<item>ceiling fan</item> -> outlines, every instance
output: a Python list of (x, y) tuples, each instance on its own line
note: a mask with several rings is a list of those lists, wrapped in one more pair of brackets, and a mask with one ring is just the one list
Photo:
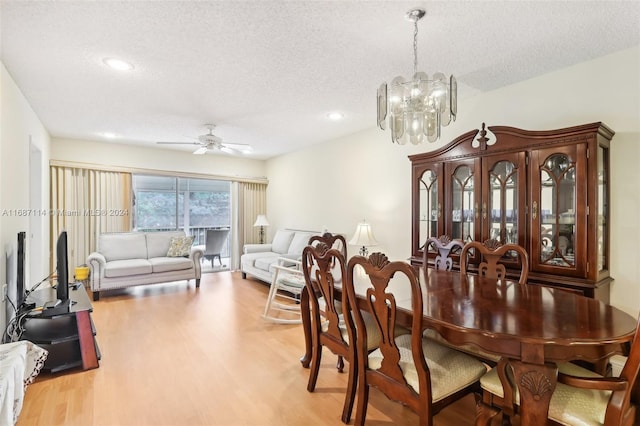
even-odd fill
[(250, 145), (246, 144), (242, 144), (224, 143), (221, 138), (213, 134), (215, 126), (214, 124), (207, 124), (205, 125), (209, 132), (208, 133), (197, 137), (198, 141), (196, 142), (168, 142), (160, 141), (156, 144), (193, 145), (198, 145), (199, 147), (192, 154), (201, 155), (207, 153), (205, 152), (216, 150), (226, 152), (232, 154), (244, 154), (249, 152), (252, 150)]

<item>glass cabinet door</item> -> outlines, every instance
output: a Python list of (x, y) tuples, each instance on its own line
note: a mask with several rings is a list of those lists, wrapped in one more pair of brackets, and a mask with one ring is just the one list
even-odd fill
[(597, 160), (597, 192), (598, 196), (597, 211), (597, 247), (596, 260), (598, 273), (608, 268), (608, 264), (607, 253), (609, 252), (608, 241), (609, 232), (607, 223), (609, 198), (608, 189), (608, 167), (609, 161), (608, 154), (608, 150), (599, 145)]
[(586, 257), (586, 246), (583, 233), (577, 232), (586, 226), (585, 212), (578, 212), (576, 207), (586, 205), (584, 198), (586, 181), (584, 177), (585, 161), (579, 161), (576, 147), (569, 146), (561, 150), (539, 150), (533, 163), (532, 171), (537, 177), (532, 181), (533, 193), (531, 212), (533, 233), (532, 238), (532, 252), (531, 261), (533, 266), (542, 271), (550, 271), (561, 268), (569, 273), (572, 269), (577, 276), (585, 273), (580, 266), (584, 262), (576, 262), (576, 258), (581, 259)]
[(438, 222), (442, 216), (442, 205), (438, 196), (438, 175), (432, 170), (425, 170), (420, 181), (420, 249), (423, 250), (425, 241), (431, 237), (438, 237)]
[(525, 232), (522, 215), (525, 204), (525, 189), (526, 169), (524, 153), (517, 153), (498, 156), (494, 156), (483, 158), (483, 198), (481, 207), (482, 225), (482, 240), (494, 239), (503, 244), (516, 244), (524, 246)]
[(434, 163), (421, 167), (414, 171), (418, 193), (417, 200), (415, 200), (414, 213), (416, 217), (417, 228), (414, 228), (414, 250), (413, 255), (421, 258), (426, 240), (431, 237), (438, 237), (443, 234), (444, 230), (443, 209), (442, 199), (444, 190), (443, 191), (442, 163)]
[(446, 164), (446, 168), (448, 180), (447, 185), (447, 192), (450, 196), (448, 200), (446, 223), (447, 235), (452, 239), (459, 239), (467, 242), (476, 240), (480, 237), (477, 222), (479, 218), (479, 194), (480, 188), (478, 179), (479, 175), (478, 171), (480, 163), (479, 159), (454, 162)]

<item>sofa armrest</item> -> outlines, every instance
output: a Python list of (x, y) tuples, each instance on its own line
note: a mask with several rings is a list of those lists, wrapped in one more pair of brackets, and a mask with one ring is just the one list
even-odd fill
[(267, 243), (263, 244), (245, 244), (243, 248), (243, 252), (244, 254), (261, 252), (271, 252), (272, 250), (272, 244), (270, 243)]
[(94, 275), (95, 273), (99, 273), (103, 272), (106, 265), (106, 259), (104, 255), (98, 252), (94, 252), (89, 255), (87, 259), (87, 263), (91, 269), (91, 275)]
[(193, 260), (195, 263), (199, 263), (200, 261), (204, 255), (204, 249), (200, 246), (193, 246), (190, 253), (189, 258)]
[(87, 260), (87, 264), (90, 269), (89, 280), (92, 291), (97, 291), (100, 289), (101, 283), (102, 278), (104, 277), (106, 265), (106, 259), (104, 255), (98, 252), (93, 252), (88, 256)]

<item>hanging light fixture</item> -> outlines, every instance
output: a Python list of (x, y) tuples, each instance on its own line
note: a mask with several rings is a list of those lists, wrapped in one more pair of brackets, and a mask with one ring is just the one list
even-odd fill
[(393, 143), (406, 144), (408, 140), (413, 144), (419, 144), (426, 140), (433, 143), (439, 139), (442, 126), (447, 126), (451, 121), (455, 121), (457, 110), (457, 81), (452, 75), (448, 80), (442, 72), (434, 73), (431, 80), (426, 73), (417, 71), (417, 49), (418, 21), (427, 13), (422, 9), (413, 9), (406, 13), (406, 18), (414, 23), (413, 53), (414, 57), (414, 74), (411, 80), (407, 81), (401, 76), (394, 78), (388, 88), (386, 82), (379, 87), (377, 97), (378, 125), (382, 130), (386, 129), (386, 120), (388, 115), (388, 123)]

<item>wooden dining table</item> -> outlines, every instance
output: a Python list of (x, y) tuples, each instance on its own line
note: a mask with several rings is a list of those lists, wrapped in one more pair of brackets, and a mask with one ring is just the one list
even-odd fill
[[(415, 267), (423, 291), (423, 328), (433, 328), (452, 345), (472, 345), (508, 360), (514, 372), (514, 381), (520, 393), (520, 413), (522, 426), (546, 424), (549, 402), (557, 381), (557, 363), (573, 360), (581, 360), (604, 366), (609, 357), (615, 354), (624, 353), (632, 339), (636, 328), (636, 319), (621, 310), (597, 300), (564, 290), (532, 284), (519, 284), (515, 281), (491, 279), (429, 268)], [(389, 290), (393, 293), (401, 315), (399, 321), (408, 326), (412, 317), (409, 285), (406, 278), (393, 278)], [(308, 292), (305, 288), (301, 295), (301, 307), (306, 349), (301, 361), (304, 367), (308, 367), (311, 359), (311, 329)], [(363, 294), (367, 284), (364, 272), (355, 269), (353, 281), (357, 294)], [(362, 298), (361, 310), (367, 308)], [(339, 290), (336, 297), (342, 297)]]

